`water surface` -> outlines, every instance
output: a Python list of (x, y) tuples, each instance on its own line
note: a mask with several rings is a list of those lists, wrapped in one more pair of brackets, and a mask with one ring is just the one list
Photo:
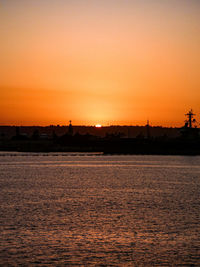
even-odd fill
[(22, 153), (0, 152), (0, 186), (1, 190), (0, 199), (0, 228), (1, 232), (0, 251), (0, 264), (4, 266), (11, 265), (22, 265), (27, 266), (44, 265), (63, 266), (67, 265), (84, 266), (95, 265), (115, 266), (154, 265), (161, 266), (180, 265), (197, 266), (200, 260), (199, 253), (200, 240), (199, 236), (200, 202), (199, 198), (200, 172), (200, 157), (158, 156), (113, 156), (97, 154), (71, 153)]

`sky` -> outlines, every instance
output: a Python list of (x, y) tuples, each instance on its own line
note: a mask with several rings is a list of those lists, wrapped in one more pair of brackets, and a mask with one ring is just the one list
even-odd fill
[(200, 123), (200, 0), (65, 0), (0, 0), (0, 125), (48, 125), (53, 124), (67, 125), (71, 119), (73, 125), (145, 125), (148, 118), (151, 125), (159, 125), (171, 127), (184, 125), (185, 118), (184, 114), (192, 108), (197, 115), (196, 118)]

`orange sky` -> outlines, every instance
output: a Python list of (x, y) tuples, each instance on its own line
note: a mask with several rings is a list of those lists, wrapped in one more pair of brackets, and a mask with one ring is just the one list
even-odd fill
[(10, 0), (1, 2), (0, 9), (0, 36), (1, 40), (0, 51), (0, 125), (34, 125), (67, 124), (71, 118), (73, 124), (79, 124), (94, 125), (98, 123), (105, 125), (118, 124), (145, 125), (148, 118), (152, 125), (175, 126), (181, 126), (184, 122), (184, 115), (191, 107), (195, 112), (200, 123), (200, 1), (194, 0), (189, 1), (183, 0), (163, 1), (151, 0), (147, 1), (115, 0), (81, 0), (66, 1), (58, 0), (29, 1), (21, 0)]

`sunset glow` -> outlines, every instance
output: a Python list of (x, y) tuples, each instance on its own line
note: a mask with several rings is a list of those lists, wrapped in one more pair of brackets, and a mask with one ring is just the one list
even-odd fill
[(101, 124), (96, 124), (95, 127), (97, 128), (101, 128), (102, 127)]
[(0, 56), (1, 60), (0, 71), (0, 125), (35, 125), (66, 124), (72, 118), (74, 125), (95, 125), (98, 120), (104, 125), (145, 125), (148, 117), (152, 125), (175, 126), (180, 126), (184, 124), (184, 114), (192, 107), (200, 121), (200, 15), (200, 1), (193, 0), (189, 1), (181, 0), (158, 1), (154, 0), (128, 1), (113, 0), (103, 1), (91, 0), (80, 1), (76, 0), (62, 1), (27, 1), (23, 0), (15, 1), (1, 1), (0, 12), (0, 35), (1, 41)]

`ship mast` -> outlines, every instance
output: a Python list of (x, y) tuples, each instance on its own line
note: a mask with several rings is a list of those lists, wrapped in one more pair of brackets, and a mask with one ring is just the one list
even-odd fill
[(192, 123), (197, 121), (193, 118), (196, 114), (193, 113), (192, 109), (186, 114), (184, 115), (188, 117), (188, 118), (186, 122), (189, 123), (189, 128), (192, 128)]

